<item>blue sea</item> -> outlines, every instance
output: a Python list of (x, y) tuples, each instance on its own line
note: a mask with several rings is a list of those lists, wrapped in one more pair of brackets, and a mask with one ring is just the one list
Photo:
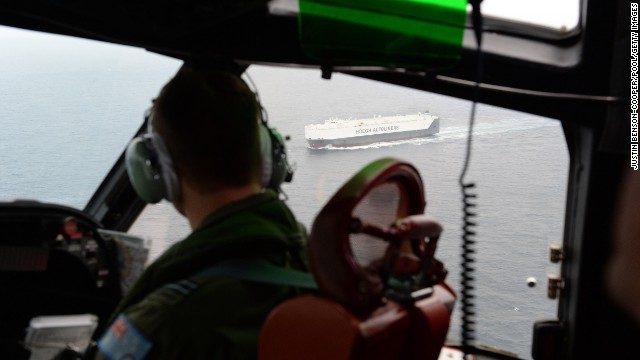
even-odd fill
[[(162, 86), (181, 65), (178, 61), (136, 49), (56, 36), (36, 34), (0, 28), (0, 199), (23, 198), (59, 203), (82, 208), (142, 122), (142, 115)], [(384, 157), (394, 157), (408, 161), (418, 168), (425, 184), (427, 203), (426, 212), (439, 220), (444, 229), (436, 254), (449, 270), (448, 280), (459, 290), (462, 205), (458, 180), (464, 158), (471, 106), (470, 102), (338, 74), (329, 81), (321, 79), (319, 70), (252, 66), (249, 73), (268, 112), (270, 125), (292, 138), (287, 144), (290, 161), (296, 169), (292, 183), (283, 185), (289, 204), (299, 219), (310, 229), (316, 214), (338, 188), (368, 162)], [(476, 276), (477, 343), (510, 351), (530, 359), (531, 329), (535, 320), (555, 317), (557, 302), (546, 298), (546, 273), (560, 271), (548, 261), (548, 244), (561, 243), (568, 167), (568, 155), (560, 123), (554, 120), (488, 106), (479, 105), (477, 114), (468, 179), (476, 184), (478, 221)], [(378, 115), (412, 114), (425, 111), (440, 117), (440, 133), (433, 137), (344, 149), (309, 149), (304, 138), (304, 125), (332, 118), (366, 118)], [(155, 254), (190, 232), (187, 223), (167, 203), (149, 207), (130, 231), (147, 239)], [(459, 306), (449, 333), (450, 339), (459, 339)], [(538, 278), (538, 287), (529, 288), (525, 280), (531, 276)], [(213, 140), (226, 134), (212, 134)]]

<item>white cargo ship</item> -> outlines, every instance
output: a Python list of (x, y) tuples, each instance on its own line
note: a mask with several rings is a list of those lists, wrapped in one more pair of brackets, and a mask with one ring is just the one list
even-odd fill
[(419, 113), (410, 115), (382, 116), (366, 119), (330, 119), (321, 124), (310, 124), (305, 126), (305, 136), (311, 148), (334, 147), (345, 147), (365, 145), (380, 142), (392, 141), (424, 137), (435, 134), (439, 132), (439, 118), (428, 113)]

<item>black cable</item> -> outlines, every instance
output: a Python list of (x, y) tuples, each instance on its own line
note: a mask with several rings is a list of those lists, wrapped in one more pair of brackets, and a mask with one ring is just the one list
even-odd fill
[(471, 0), (472, 8), (472, 18), (477, 47), (477, 61), (476, 82), (474, 88), (473, 101), (471, 109), (465, 159), (459, 181), (462, 194), (463, 212), (462, 240), (460, 292), (461, 314), (461, 344), (466, 358), (470, 351), (472, 343), (475, 339), (475, 318), (474, 289), (475, 255), (476, 251), (474, 238), (476, 234), (473, 228), (478, 224), (473, 220), (477, 215), (475, 211), (477, 195), (471, 191), (475, 188), (475, 183), (465, 181), (466, 174), (469, 166), (471, 156), (473, 137), (473, 129), (475, 120), (477, 101), (479, 96), (483, 70), (483, 55), (481, 49), (482, 25), (482, 17), (480, 11), (480, 0)]

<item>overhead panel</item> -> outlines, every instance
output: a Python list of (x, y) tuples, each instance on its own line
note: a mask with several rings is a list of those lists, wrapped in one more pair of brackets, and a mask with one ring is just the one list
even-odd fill
[(300, 0), (299, 30), (302, 48), (308, 56), (326, 65), (350, 65), (416, 68), (421, 69), (450, 67), (460, 59), (462, 40), (466, 17), (467, 0)]

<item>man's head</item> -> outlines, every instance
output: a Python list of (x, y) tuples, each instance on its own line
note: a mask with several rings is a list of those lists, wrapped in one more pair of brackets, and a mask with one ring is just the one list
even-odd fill
[(260, 111), (255, 95), (237, 75), (219, 71), (204, 71), (183, 67), (176, 75), (161, 91), (152, 108), (152, 127), (164, 140), (175, 166), (178, 178), (199, 193), (205, 194), (222, 190), (226, 188), (260, 184), (260, 158), (258, 124)]

